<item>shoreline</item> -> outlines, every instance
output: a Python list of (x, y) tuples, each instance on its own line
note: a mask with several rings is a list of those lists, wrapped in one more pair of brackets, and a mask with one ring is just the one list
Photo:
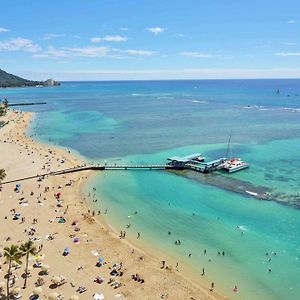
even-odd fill
[[(34, 207), (28, 212), (25, 206), (18, 205), (17, 200), (20, 205), (20, 195), (13, 192), (14, 184), (8, 184), (3, 187), (0, 200), (1, 211), (0, 215), (1, 221), (10, 214), (10, 209), (15, 208), (26, 217), (25, 225), (28, 227), (32, 226), (29, 219), (43, 216), (42, 221), (35, 225), (36, 231), (40, 236), (40, 242), (44, 243), (45, 260), (50, 266), (50, 271), (43, 286), (43, 294), (47, 295), (52, 292), (51, 288), (47, 288), (52, 276), (62, 273), (67, 279), (68, 283), (54, 289), (66, 297), (76, 293), (82, 300), (92, 293), (102, 291), (107, 299), (112, 299), (119, 291), (125, 299), (154, 299), (167, 294), (169, 299), (225, 299), (214, 291), (212, 294), (207, 287), (200, 286), (199, 283), (187, 278), (171, 269), (160, 269), (161, 264), (158, 258), (152, 256), (137, 247), (126, 240), (120, 240), (118, 236), (103, 218), (96, 218), (86, 212), (92, 207), (89, 202), (82, 199), (82, 190), (92, 171), (83, 171), (83, 172), (57, 176), (48, 176), (41, 182), (30, 180), (22, 182), (22, 192), (28, 200), (27, 204)], [(20, 112), (16, 113), (10, 110), (7, 117), (11, 122), (2, 128), (0, 145), (2, 156), (1, 167), (5, 168), (7, 173), (6, 181), (23, 172), (31, 175), (38, 174), (44, 166), (50, 170), (54, 167), (61, 165), (64, 159), (64, 166), (72, 166), (81, 162), (73, 153), (68, 153), (66, 149), (38, 142), (25, 135), (32, 120), (33, 113)], [(28, 238), (24, 233), (24, 224), (15, 225), (15, 221), (9, 216), (4, 222), (7, 229), (12, 231), (11, 241), (4, 242), (6, 233), (1, 232), (1, 247)], [(122, 261), (124, 272), (123, 277), (110, 276), (109, 264), (99, 269), (95, 267), (96, 257), (92, 255), (90, 251), (95, 251), (106, 260), (111, 262)], [(55, 198), (41, 189), (46, 186), (52, 186), (54, 191), (60, 190), (62, 194), (64, 214), (60, 208), (56, 213)], [(23, 296), (32, 293), (37, 274), (33, 274), (33, 278), (28, 279), (29, 285), (26, 290), (22, 290)], [(119, 280), (122, 285), (116, 290), (106, 283), (110, 277)], [(50, 227), (52, 232), (59, 232), (52, 242), (44, 241), (43, 236), (49, 233)], [(76, 287), (81, 284), (80, 279), (88, 289), (81, 297), (76, 291)], [(136, 273), (140, 274), (145, 280), (144, 284), (137, 283), (129, 277)], [(65, 258), (60, 254), (67, 245), (72, 245), (70, 255)], [(104, 282), (100, 285), (93, 282), (93, 278), (100, 274), (105, 278)], [(81, 231), (75, 232), (71, 222), (76, 219), (79, 223)], [(62, 214), (66, 220), (65, 224), (55, 223), (57, 216)], [(79, 236), (80, 242), (75, 245), (70, 239), (70, 235)], [(33, 197), (27, 194), (29, 190), (35, 193)], [(77, 270), (76, 265), (83, 266), (83, 270)], [(4, 264), (1, 276), (6, 274)], [(34, 198), (38, 201), (37, 205), (32, 202)], [(70, 187), (65, 185), (71, 181)], [(9, 139), (4, 142), (5, 137)], [(14, 151), (15, 155), (11, 156)]]

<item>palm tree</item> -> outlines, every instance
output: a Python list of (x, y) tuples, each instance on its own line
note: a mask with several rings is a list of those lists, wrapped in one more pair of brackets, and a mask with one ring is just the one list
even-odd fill
[(28, 267), (29, 261), (29, 256), (32, 255), (36, 255), (37, 253), (36, 248), (31, 240), (26, 241), (28, 242), (23, 243), (20, 247), (21, 254), (22, 256), (26, 256), (26, 262), (25, 271), (24, 284), (23, 288), (26, 288), (27, 280)]
[(11, 270), (12, 262), (17, 262), (15, 263), (21, 264), (20, 257), (21, 259), (22, 254), (20, 251), (18, 246), (16, 245), (12, 245), (9, 247), (5, 247), (4, 250), (4, 255), (5, 259), (8, 264), (7, 284), (7, 299), (9, 299), (10, 292), (9, 289), (9, 282)]

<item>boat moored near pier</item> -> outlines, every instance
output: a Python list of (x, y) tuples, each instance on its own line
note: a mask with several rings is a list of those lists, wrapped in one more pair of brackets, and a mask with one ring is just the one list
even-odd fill
[(249, 163), (247, 163), (243, 161), (239, 158), (232, 158), (234, 159), (229, 159), (224, 162), (221, 167), (223, 169), (229, 172), (229, 173), (233, 173), (247, 168), (249, 167)]

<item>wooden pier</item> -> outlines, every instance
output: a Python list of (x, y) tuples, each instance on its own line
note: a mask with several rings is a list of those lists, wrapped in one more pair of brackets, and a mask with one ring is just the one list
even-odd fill
[(9, 108), (10, 107), (15, 106), (23, 106), (38, 105), (44, 105), (48, 103), (45, 102), (26, 102), (22, 103), (8, 103)]
[(158, 170), (175, 169), (173, 166), (162, 164), (163, 165), (157, 164), (135, 165), (131, 164), (112, 164), (114, 165), (106, 164), (102, 165), (98, 164), (89, 164), (91, 165), (86, 165), (76, 166), (72, 168), (68, 168), (52, 172), (49, 172), (21, 178), (3, 182), (0, 184), (3, 185), (13, 183), (26, 180), (33, 179), (43, 178), (47, 176), (55, 176), (60, 175), (77, 172), (83, 171), (94, 170), (104, 171), (105, 170)]

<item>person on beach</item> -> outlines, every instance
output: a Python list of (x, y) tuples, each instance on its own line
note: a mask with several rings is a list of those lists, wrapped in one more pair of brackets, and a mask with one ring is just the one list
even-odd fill
[(204, 276), (205, 274), (205, 270), (206, 269), (202, 268), (202, 274), (200, 275)]
[(211, 283), (211, 287), (210, 291), (213, 291), (214, 289), (214, 282)]

